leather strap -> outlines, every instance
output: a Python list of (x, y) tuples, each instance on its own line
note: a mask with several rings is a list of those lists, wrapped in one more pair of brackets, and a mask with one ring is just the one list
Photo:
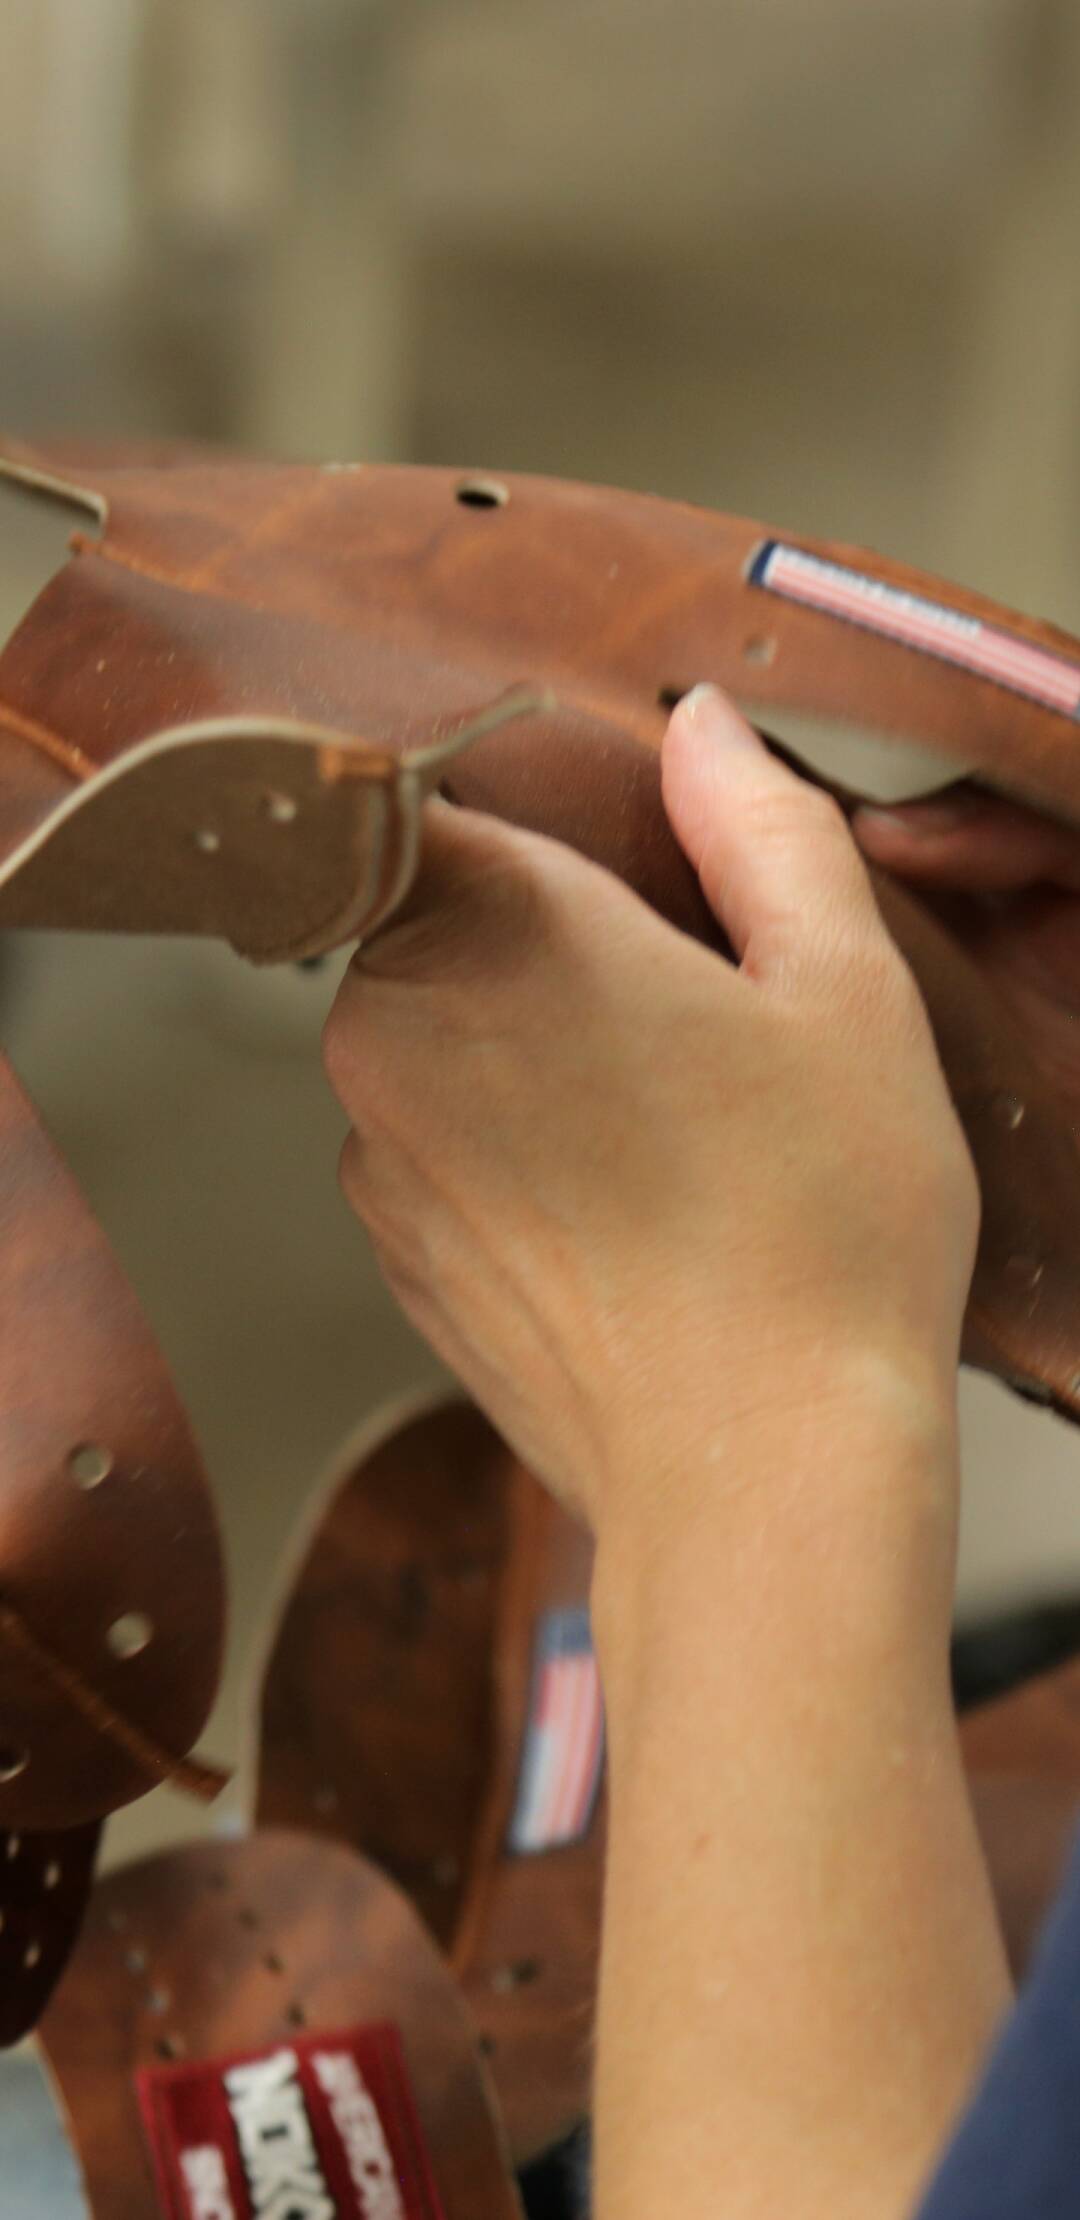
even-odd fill
[(347, 1450), (307, 1525), (261, 1680), (257, 1823), (313, 1828), (374, 1856), (408, 1893), (449, 1955), (482, 2032), (516, 2164), (521, 2165), (565, 2136), (588, 2111), (604, 1844), (600, 1691), (585, 1625), (592, 1553), (587, 1535), (559, 1509), (473, 1406), (444, 1402), (381, 1414)]
[[(94, 2220), (157, 2220), (172, 2207), (160, 2200), (135, 2077), (142, 2071), (233, 2059), (355, 2029), (396, 2028), (442, 2220), (522, 2220), (474, 2028), (443, 1960), (403, 1896), (371, 1866), (337, 1844), (269, 1830), (243, 1842), (197, 1844), (117, 1870), (95, 1889), (81, 1942), (42, 2023), (39, 2039), (66, 2116)], [(428, 2220), (429, 2202), (403, 2197), (404, 2220)]]

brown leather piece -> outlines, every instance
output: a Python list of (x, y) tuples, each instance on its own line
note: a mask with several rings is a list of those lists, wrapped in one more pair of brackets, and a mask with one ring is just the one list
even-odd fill
[(217, 1683), (224, 1630), (223, 1575), (217, 1525), (197, 1450), (157, 1349), (116, 1260), (7, 1067), (0, 1064), (0, 1458), (4, 1510), (0, 1558), (0, 1827), (22, 1831), (65, 1827), (100, 1817), (171, 1775), (183, 1775), (183, 1759), (205, 1722)]
[(447, 2220), (520, 2220), (521, 2213), (473, 2025), (444, 1962), (405, 1899), (378, 1871), (338, 1845), (275, 1830), (238, 1842), (189, 1846), (114, 1872), (94, 1892), (82, 1940), (41, 2026), (39, 2038), (66, 2114), (94, 2220), (156, 2220), (159, 2211), (133, 2076), (138, 2068), (164, 2059), (215, 2060), (305, 2034), (390, 2022), (402, 2033), (407, 2069)]
[(1070, 1848), (1080, 1826), (1080, 1660), (1074, 1659), (1024, 1683), (1008, 1694), (964, 1712), (958, 1725), (980, 1830), (1015, 1975), (1021, 1975), (1061, 1882)]
[(76, 1941), (91, 1885), (100, 1829), (93, 1821), (83, 1827), (36, 1833), (0, 1832), (0, 2049), (14, 2044), (36, 2025)]
[(522, 2164), (567, 2133), (588, 2111), (603, 1864), (603, 1798), (580, 1842), (522, 1855), (507, 1848), (528, 1713), (535, 1638), (545, 1613), (587, 1602), (592, 1556), (589, 1540), (521, 1466), (479, 1412), (466, 1403), (443, 1403), (402, 1421), (399, 1411), (372, 1425), (347, 1456), (306, 1539), (270, 1649), (261, 1691), (257, 1818), (260, 1824), (293, 1824), (348, 1840), (377, 1860), (409, 1894), (450, 1956), (484, 2038), (515, 2162)]
[[(67, 487), (101, 528), (43, 594), (1, 655), (0, 921), (216, 932), (256, 957), (308, 953), (378, 924), (409, 881), (432, 740), (450, 748), (475, 709), (519, 683), (554, 694), (554, 705), (462, 752), (448, 776), (457, 798), (565, 838), (619, 872), (669, 918), (710, 940), (716, 931), (661, 812), (657, 760), (666, 700), (703, 677), (724, 684), (765, 724), (782, 709), (898, 735), (974, 769), (987, 782), (1080, 825), (1080, 750), (1076, 719), (945, 660), (761, 590), (747, 570), (767, 536), (758, 525), (644, 497), (530, 478), (471, 482), (450, 471), (203, 463), (107, 468), (88, 454)], [(922, 985), (979, 1170), (987, 1213), (965, 1344), (968, 1358), (1073, 1417), (1080, 1413), (1080, 1199), (1072, 1105), (1024, 1045), (1009, 1014), (929, 908), (879, 881), (885, 912)], [(1080, 644), (1062, 632), (860, 550), (797, 543), (1078, 665)], [(62, 491), (63, 461), (20, 450), (13, 467)]]
[(978, 1776), (971, 1785), (975, 1815), (1002, 1928), (1011, 1973), (1018, 1984), (1026, 1977), (1047, 1917), (1062, 1884), (1080, 1818), (1080, 1791), (1059, 1780), (1010, 1774)]
[(1073, 1659), (1027, 1681), (1005, 1695), (966, 1711), (960, 1721), (961, 1743), (969, 1772), (1054, 1779), (1080, 1790), (1080, 1659)]

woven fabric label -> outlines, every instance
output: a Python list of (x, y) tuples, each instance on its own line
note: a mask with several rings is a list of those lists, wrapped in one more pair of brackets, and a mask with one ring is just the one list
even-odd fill
[(1070, 717), (1080, 718), (1080, 667), (980, 620), (841, 565), (774, 540), (760, 548), (749, 571), (750, 583), (951, 663)]
[(586, 1609), (554, 1609), (541, 1620), (534, 1654), (529, 1710), (515, 1805), (508, 1836), (508, 1848), (518, 1854), (538, 1853), (583, 1839), (591, 1823), (603, 1768), (604, 1736), (602, 1696)]
[(143, 2069), (137, 2076), (138, 2092), (155, 2166), (161, 2211), (167, 2220), (444, 2220), (409, 2085), (397, 2030), (380, 2025), (309, 2037), (221, 2060)]

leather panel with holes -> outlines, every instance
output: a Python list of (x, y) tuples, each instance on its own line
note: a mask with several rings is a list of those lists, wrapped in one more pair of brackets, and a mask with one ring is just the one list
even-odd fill
[[(702, 678), (725, 685), (767, 732), (803, 717), (924, 745), (951, 768), (1080, 827), (1080, 641), (868, 552), (778, 536), (754, 523), (631, 494), (507, 474), (229, 462), (200, 453), (12, 446), (0, 458), (0, 475), (79, 513), (71, 554), (0, 652), (0, 926), (215, 935), (255, 960), (311, 960), (389, 918), (413, 882), (425, 796), (437, 785), (451, 797), (567, 841), (620, 875), (675, 925), (718, 947), (716, 929), (661, 809), (658, 754), (668, 704)], [(0, 1575), (0, 1830), (23, 1837), (84, 1829), (165, 1777), (209, 1795), (218, 1776), (189, 1755), (214, 1696), (223, 1630), (223, 1582), (214, 1512), (186, 1419), (129, 1286), (8, 1067), (0, 1062), (0, 1472), (6, 1513)], [(1080, 1086), (1032, 1042), (939, 912), (878, 876), (880, 906), (921, 987), (981, 1180), (983, 1229), (963, 1344), (967, 1359), (1072, 1419), (1080, 1414)], [(476, 1837), (468, 1836), (473, 1776), (446, 1791), (445, 1844), (387, 1826), (387, 1849), (486, 1996), (484, 2039), (497, 2057), (580, 1948), (578, 1934), (541, 1947), (516, 1903), (509, 1856), (478, 1861), (477, 1843), (528, 1839), (535, 1816), (501, 1756)], [(581, 1671), (570, 1600), (552, 1590), (552, 1617), (519, 1682), (555, 1658)], [(309, 1826), (335, 1823), (344, 1791), (327, 1763), (305, 1797)], [(21, 1943), (27, 1997), (60, 1952), (58, 1909), (55, 1952), (41, 1923)], [(491, 1721), (490, 1696), (474, 1663), (454, 1700)], [(549, 1535), (534, 1561), (570, 1577)], [(484, 1750), (503, 1750), (501, 1718)]]
[[(159, 2220), (154, 2164), (139, 2093), (168, 2087), (168, 2068), (185, 2073), (256, 2052), (280, 2061), (291, 2042), (328, 2039), (347, 2031), (390, 2030), (400, 2053), (417, 2128), (400, 2182), (402, 2220), (518, 2220), (520, 2209), (474, 2024), (446, 1963), (407, 1901), (376, 1869), (343, 1847), (305, 1835), (265, 1830), (243, 1842), (199, 1844), (121, 1868), (97, 1885), (78, 1948), (41, 2024), (40, 2041), (68, 2120), (93, 2220)], [(429, 2168), (434, 2197), (425, 2202), (415, 2175)]]
[[(704, 678), (726, 686), (766, 731), (791, 716), (911, 742), (962, 773), (1080, 826), (1080, 643), (1060, 630), (866, 551), (777, 535), (754, 523), (637, 495), (508, 474), (211, 460), (199, 452), (83, 449), (70, 442), (55, 452), (8, 443), (0, 472), (82, 513), (73, 553), (0, 654), (0, 923), (215, 934), (259, 960), (312, 957), (389, 916), (412, 880), (422, 795), (437, 780), (456, 798), (564, 839), (618, 872), (679, 926), (713, 942), (716, 930), (661, 809), (657, 758), (666, 702)], [(1080, 1213), (1075, 1134), (1078, 1088), (1023, 1038), (1009, 1009), (937, 911), (878, 875), (880, 904), (921, 985), (981, 1179), (983, 1232), (964, 1338), (967, 1359), (1072, 1418), (1080, 1412)], [(1014, 1271), (1017, 1257), (1033, 1258), (1040, 1274), (1037, 1303)]]
[(569, 2133), (588, 2112), (604, 1847), (603, 1735), (598, 1678), (586, 1628), (592, 1544), (515, 1458), (478, 1410), (463, 1401), (436, 1401), (407, 1412), (399, 1406), (372, 1420), (342, 1454), (318, 1518), (284, 1599), (259, 1690), (258, 1824), (306, 1828), (353, 1845), (378, 1862), (408, 1894), (450, 1956), (483, 2035), (515, 2163), (524, 2164)]

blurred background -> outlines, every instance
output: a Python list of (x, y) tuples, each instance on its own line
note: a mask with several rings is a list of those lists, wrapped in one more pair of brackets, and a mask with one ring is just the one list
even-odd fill
[[(1072, 0), (230, 0), (4, 0), (0, 215), (0, 424), (15, 434), (192, 435), (292, 457), (397, 459), (544, 471), (649, 489), (880, 547), (1075, 627), (1080, 606), (1080, 10)], [(335, 1187), (341, 1124), (319, 1074), (318, 1037), (336, 966), (259, 975), (215, 947), (31, 936), (0, 946), (2, 1035), (133, 1275), (190, 1406), (223, 1510), (234, 1598), (230, 1673), (206, 1745), (234, 1763), (244, 1752), (253, 1658), (288, 1536), (340, 1439), (385, 1398), (433, 1376), (433, 1364), (394, 1312)], [(961, 1614), (1080, 1589), (1080, 1457), (1075, 1436), (981, 1380), (964, 1383), (965, 1514)], [(0, 625), (8, 632), (63, 554), (62, 529), (13, 502), (0, 511)], [(108, 1856), (241, 1818), (243, 1776), (210, 1820), (162, 1791), (110, 1826)]]

